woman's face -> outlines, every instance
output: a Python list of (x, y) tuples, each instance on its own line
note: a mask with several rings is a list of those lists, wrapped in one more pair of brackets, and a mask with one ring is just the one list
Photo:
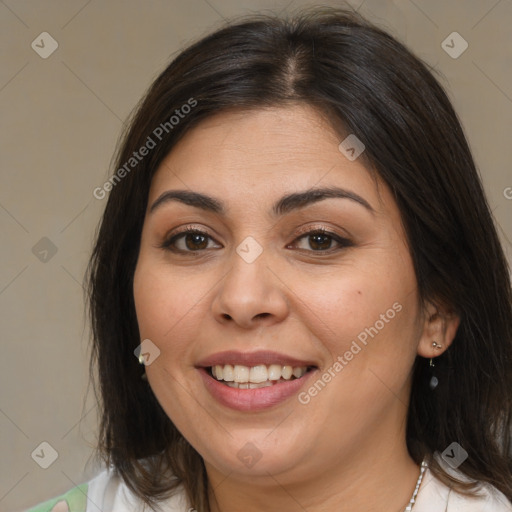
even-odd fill
[[(338, 149), (341, 139), (312, 108), (299, 106), (218, 115), (203, 122), (184, 137), (164, 161), (153, 178), (134, 280), (134, 295), (141, 340), (151, 339), (151, 358), (146, 369), (151, 388), (170, 419), (204, 459), (209, 472), (235, 475), (248, 480), (257, 475), (280, 475), (279, 482), (298, 481), (314, 472), (333, 471), (339, 464), (371, 459), (374, 453), (403, 449), (411, 370), (423, 332), (424, 318), (419, 308), (416, 280), (397, 206), (383, 181), (376, 183), (359, 158), (350, 159)], [(219, 365), (215, 375), (234, 382), (219, 381), (210, 373), (212, 365)]]

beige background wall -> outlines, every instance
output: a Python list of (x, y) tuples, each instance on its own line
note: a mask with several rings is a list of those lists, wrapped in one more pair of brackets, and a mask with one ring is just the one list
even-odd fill
[[(0, 228), (1, 232), (0, 301), (2, 343), (0, 379), (0, 428), (1, 434), (0, 511), (18, 510), (54, 496), (91, 477), (98, 471), (90, 459), (95, 439), (96, 411), (92, 390), (88, 388), (87, 358), (88, 328), (83, 313), (82, 280), (95, 229), (106, 200), (94, 199), (93, 189), (104, 184), (114, 147), (124, 121), (151, 81), (177, 51), (233, 15), (263, 10), (292, 11), (311, 2), (287, 0), (93, 1), (79, 0), (65, 1), (7, 0), (0, 2), (1, 61), (0, 70), (1, 148)], [(512, 2), (508, 0), (395, 0), (354, 0), (351, 4), (388, 29), (444, 74), (443, 84), (447, 87), (470, 140), (510, 261), (512, 230), (512, 158), (510, 129), (512, 125)], [(442, 42), (456, 30), (470, 46), (456, 59), (442, 49)], [(51, 50), (49, 36), (36, 37), (46, 31), (59, 43), (56, 51), (44, 60), (30, 45), (35, 40), (39, 54)], [(49, 443), (59, 456), (46, 470), (37, 465), (51, 462), (53, 451), (41, 442)], [(463, 47), (455, 40), (453, 52)]]

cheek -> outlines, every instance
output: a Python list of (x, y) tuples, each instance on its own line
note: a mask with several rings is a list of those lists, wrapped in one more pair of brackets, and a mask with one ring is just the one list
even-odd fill
[(395, 282), (384, 269), (375, 267), (373, 273), (367, 267), (364, 271), (354, 268), (343, 269), (339, 272), (334, 272), (329, 276), (314, 280), (302, 277), (295, 280), (294, 291), (297, 298), (296, 304), (301, 312), (299, 316), (309, 318), (310, 323), (316, 326), (314, 330), (319, 333), (320, 339), (322, 331), (329, 338), (340, 340), (355, 336), (365, 327), (372, 325), (391, 308), (390, 315), (396, 313), (391, 307), (404, 296), (399, 282)]
[(190, 278), (185, 282), (176, 275), (167, 272), (155, 263), (151, 264), (143, 256), (138, 263), (134, 277), (134, 300), (141, 339), (149, 338), (162, 349), (172, 340), (174, 348), (178, 348), (180, 339), (186, 338), (187, 332), (193, 323), (191, 320), (195, 313), (196, 308), (200, 308), (202, 290)]
[(361, 370), (371, 365), (390, 367), (398, 355), (403, 355), (404, 367), (411, 363), (414, 355), (418, 333), (416, 322), (418, 313), (416, 283), (412, 262), (401, 254), (381, 251), (368, 257), (355, 260), (337, 272), (312, 280), (305, 276), (296, 279), (294, 288), (295, 296), (299, 298), (295, 303), (302, 321), (330, 354), (332, 360), (352, 349), (352, 354), (347, 354), (352, 366)]
[[(198, 338), (198, 333), (201, 328), (199, 314), (201, 317), (201, 295), (205, 291), (196, 283), (191, 283), (188, 277), (185, 283), (183, 275), (170, 274), (168, 268), (149, 258), (142, 256), (139, 260), (134, 277), (134, 299), (141, 340), (149, 339), (161, 350), (155, 362), (145, 367), (145, 371), (152, 391), (169, 418), (180, 431), (191, 433), (190, 422), (192, 417), (197, 416), (196, 403), (190, 400), (191, 394), (195, 396), (200, 392), (192, 386), (197, 385), (196, 369), (189, 363), (193, 358), (194, 343), (190, 341)], [(185, 391), (189, 386), (193, 387), (189, 391)]]

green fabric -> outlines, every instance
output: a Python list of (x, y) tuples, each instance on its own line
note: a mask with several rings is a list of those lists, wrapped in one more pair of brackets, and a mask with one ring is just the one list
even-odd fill
[[(72, 489), (60, 496), (51, 499), (45, 502), (41, 503), (30, 509), (26, 512), (51, 512), (54, 506), (61, 501), (65, 501), (67, 504), (69, 512), (86, 512), (88, 484), (84, 483)], [(59, 506), (58, 510), (61, 510)], [(62, 510), (66, 510), (63, 507)]]

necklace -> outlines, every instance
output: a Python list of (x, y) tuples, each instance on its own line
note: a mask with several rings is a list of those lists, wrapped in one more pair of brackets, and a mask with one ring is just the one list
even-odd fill
[(425, 471), (427, 467), (427, 464), (424, 460), (421, 465), (420, 472), (420, 474), (417, 481), (415, 489), (409, 503), (404, 510), (404, 512), (411, 512), (414, 505), (423, 477)]

